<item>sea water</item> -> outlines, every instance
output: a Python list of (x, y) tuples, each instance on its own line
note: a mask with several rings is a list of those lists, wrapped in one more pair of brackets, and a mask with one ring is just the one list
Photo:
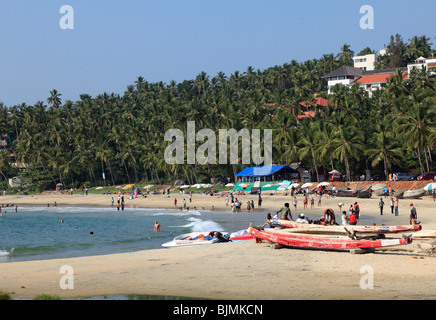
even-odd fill
[[(6, 210), (0, 218), (0, 262), (25, 261), (64, 258), (118, 253), (160, 248), (163, 243), (170, 241), (178, 235), (196, 231), (221, 231), (232, 232), (247, 228), (250, 224), (259, 225), (265, 221), (266, 214), (262, 212), (251, 213), (247, 212), (233, 213), (229, 211), (224, 212), (203, 210), (182, 211), (174, 209), (126, 208), (121, 211), (111, 207), (107, 208), (69, 207), (19, 207), (17, 212), (12, 208)], [(162, 232), (154, 232), (154, 223), (157, 220), (161, 226)]]

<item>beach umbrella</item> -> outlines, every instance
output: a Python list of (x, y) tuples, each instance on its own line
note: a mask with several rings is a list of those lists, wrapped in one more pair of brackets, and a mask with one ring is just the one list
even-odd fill
[(197, 189), (202, 188), (203, 188), (203, 184), (197, 184), (196, 187)]
[(331, 183), (327, 182), (322, 182), (318, 184), (317, 187), (322, 186), (327, 186)]
[(225, 185), (225, 187), (229, 187), (236, 186), (232, 183), (229, 183)]
[(184, 185), (180, 187), (181, 189), (188, 188), (191, 186), (189, 185)]
[(149, 189), (153, 187), (155, 185), (146, 185), (148, 186), (144, 186), (143, 189)]
[(250, 184), (241, 184), (240, 187), (245, 188), (250, 186)]
[(386, 187), (386, 184), (380, 183), (378, 183), (374, 185), (371, 188), (372, 191), (375, 191), (383, 189)]
[(427, 191), (433, 191), (431, 190), (436, 189), (436, 183), (430, 183), (426, 185), (426, 187), (425, 185), (423, 189)]
[(103, 189), (105, 188), (103, 187), (97, 187), (96, 189), (98, 190)]
[(336, 170), (333, 170), (328, 173), (332, 175), (337, 175), (342, 174), (340, 172)]
[(118, 186), (114, 188), (120, 189), (123, 188), (122, 186)]
[(273, 187), (272, 186), (271, 184), (267, 184), (267, 185), (262, 186), (265, 188)]
[(214, 186), (211, 184), (206, 184), (201, 187), (206, 188), (210, 188)]
[(313, 185), (312, 183), (306, 183), (302, 185), (301, 184), (301, 188), (305, 188), (309, 187)]

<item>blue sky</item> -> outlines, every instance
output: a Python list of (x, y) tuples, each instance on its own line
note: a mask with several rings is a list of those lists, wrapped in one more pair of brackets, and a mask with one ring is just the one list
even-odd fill
[[(179, 82), (196, 77), (203, 70), (212, 77), (221, 71), (229, 75), (237, 70), (243, 73), (249, 65), (262, 70), (275, 65), (281, 65), (294, 59), (301, 61), (318, 58), (327, 53), (338, 53), (341, 46), (347, 42), (356, 53), (368, 46), (374, 50), (378, 50), (388, 43), (390, 35), (400, 33), (405, 41), (416, 35), (427, 35), (436, 44), (436, 19), (433, 0), (408, 1), (342, 0), (318, 1), (264, 0), (160, 0), (156, 1), (138, 0), (43, 0), (1, 0), (0, 5), (0, 100), (8, 106), (22, 103), (33, 104), (40, 100), (45, 102), (51, 90), (56, 88), (62, 95), (62, 99), (78, 100), (80, 94), (85, 93), (95, 96), (103, 92), (123, 94), (127, 86), (131, 84), (140, 76), (151, 82), (175, 80)], [(362, 30), (358, 24), (362, 16), (359, 11), (362, 5), (371, 5), (374, 9), (374, 30)], [(74, 30), (62, 30), (58, 24), (63, 15), (59, 11), (62, 5), (71, 5), (74, 10)]]

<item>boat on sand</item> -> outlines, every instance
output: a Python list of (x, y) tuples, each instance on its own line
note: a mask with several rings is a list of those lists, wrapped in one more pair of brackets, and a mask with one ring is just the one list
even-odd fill
[(258, 227), (250, 227), (250, 233), (257, 238), (289, 247), (312, 248), (344, 250), (365, 249), (388, 247), (411, 244), (412, 240), (411, 237), (407, 237), (391, 239), (358, 239), (358, 240), (334, 237), (330, 237), (326, 235), (318, 236), (303, 234), (298, 234), (276, 231), (265, 231)]
[(403, 199), (417, 199), (425, 195), (426, 191), (422, 189), (418, 189), (416, 190), (409, 190), (404, 192), (402, 196)]
[[(311, 224), (295, 222), (295, 221), (279, 219), (275, 220), (274, 219), (270, 221), (273, 226), (285, 228), (294, 228), (300, 232), (305, 233), (347, 234), (343, 226), (337, 225), (327, 225)], [(379, 234), (385, 234), (407, 232), (413, 232), (422, 230), (422, 225), (418, 224), (413, 225), (382, 226), (351, 225), (347, 225), (346, 227), (348, 231), (356, 233)]]

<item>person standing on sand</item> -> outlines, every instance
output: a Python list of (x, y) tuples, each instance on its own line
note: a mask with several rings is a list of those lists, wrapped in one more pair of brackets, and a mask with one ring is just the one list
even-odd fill
[(262, 204), (262, 200), (263, 201), (260, 194), (259, 193), (258, 204), (258, 208), (260, 208)]
[(305, 194), (303, 198), (303, 207), (305, 211), (307, 208), (308, 201), (307, 196), (307, 194)]
[(354, 212), (353, 211), (349, 218), (349, 224), (352, 225), (357, 225), (357, 220), (356, 216)]
[(360, 219), (360, 208), (357, 202), (355, 202), (354, 205), (354, 211), (357, 219)]
[(294, 195), (292, 202), (294, 207), (294, 210), (297, 210), (297, 199)]
[(395, 216), (398, 216), (398, 212), (399, 214), (398, 210), (399, 200), (396, 196), (394, 203), (394, 208)]
[(227, 194), (225, 198), (226, 207), (227, 207), (229, 202), (229, 198)]
[(174, 205), (176, 209), (177, 207), (177, 198), (174, 199)]
[(380, 198), (379, 205), (380, 211), (380, 215), (383, 215), (383, 211), (384, 203), (382, 198)]
[(394, 201), (392, 197), (390, 197), (390, 202), (391, 214), (395, 213), (394, 212)]
[(345, 226), (348, 225), (349, 225), (349, 220), (347, 216), (346, 211), (342, 211), (341, 222), (341, 224)]

